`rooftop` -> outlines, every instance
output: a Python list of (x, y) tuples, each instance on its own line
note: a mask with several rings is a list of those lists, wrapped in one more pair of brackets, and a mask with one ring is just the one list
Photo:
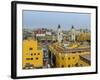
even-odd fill
[(66, 48), (63, 46), (58, 44), (54, 44), (50, 46), (59, 53), (75, 53), (79, 52), (77, 53), (86, 52), (90, 52), (90, 46), (79, 47), (75, 48), (67, 47)]

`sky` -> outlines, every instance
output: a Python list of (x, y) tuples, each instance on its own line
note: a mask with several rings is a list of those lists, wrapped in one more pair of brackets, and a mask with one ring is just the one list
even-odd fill
[(77, 29), (86, 29), (84, 28), (90, 29), (91, 24), (90, 20), (91, 22), (91, 14), (87, 13), (77, 13), (63, 12), (53, 12), (39, 11), (23, 10), (22, 20), (23, 28), (35, 29), (40, 28), (46, 28), (53, 29), (57, 29), (58, 25), (60, 24), (62, 29), (65, 30), (69, 30), (72, 26), (72, 25)]

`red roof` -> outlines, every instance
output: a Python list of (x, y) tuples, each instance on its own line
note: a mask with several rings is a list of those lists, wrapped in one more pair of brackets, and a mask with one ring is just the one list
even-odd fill
[(45, 34), (46, 31), (39, 29), (35, 31), (35, 34)]

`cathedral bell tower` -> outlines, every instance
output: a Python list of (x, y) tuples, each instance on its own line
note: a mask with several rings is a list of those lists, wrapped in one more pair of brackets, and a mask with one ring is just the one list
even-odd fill
[(76, 39), (75, 29), (73, 25), (71, 29), (71, 41), (75, 41)]
[(57, 34), (57, 39), (60, 44), (62, 41), (62, 32), (61, 27), (62, 26), (58, 25)]

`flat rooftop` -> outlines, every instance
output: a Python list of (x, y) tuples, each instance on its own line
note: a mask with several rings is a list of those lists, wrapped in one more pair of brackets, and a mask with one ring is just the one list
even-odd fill
[(77, 53), (86, 52), (90, 52), (90, 50), (91, 52), (90, 47), (86, 47), (82, 48), (84, 47), (72, 48), (65, 48), (61, 46), (57, 45), (52, 45), (52, 48), (56, 50), (57, 52), (62, 53), (75, 53), (79, 52)]

